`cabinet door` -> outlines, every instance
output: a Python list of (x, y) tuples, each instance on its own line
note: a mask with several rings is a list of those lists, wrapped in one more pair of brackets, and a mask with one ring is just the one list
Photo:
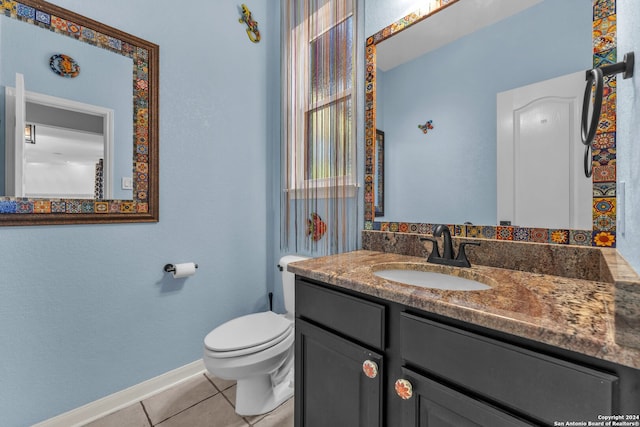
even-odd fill
[(407, 365), (419, 367), (428, 373), (504, 407), (551, 426), (555, 421), (578, 420), (598, 420), (598, 415), (617, 413), (615, 402), (619, 381), (617, 376), (473, 333), (404, 312), (401, 316), (402, 357)]
[[(400, 426), (405, 427), (459, 427), (476, 426), (497, 427), (528, 426), (533, 425), (506, 413), (494, 407), (459, 392), (407, 369), (402, 368), (403, 376), (408, 383), (401, 392), (404, 396), (402, 403), (401, 421)], [(401, 399), (398, 395), (392, 398)]]
[[(340, 426), (359, 427), (374, 427), (382, 425), (382, 365), (383, 361), (382, 356), (352, 342), (302, 320), (296, 318), (295, 389), (295, 427), (336, 427)], [(365, 361), (367, 368), (363, 369)]]

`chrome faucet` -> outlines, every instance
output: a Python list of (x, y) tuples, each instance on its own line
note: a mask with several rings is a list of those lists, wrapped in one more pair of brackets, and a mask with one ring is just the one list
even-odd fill
[(431, 241), (433, 244), (432, 250), (427, 259), (427, 262), (444, 265), (463, 267), (470, 267), (471, 265), (467, 258), (465, 249), (466, 245), (471, 245), (480, 246), (480, 242), (464, 242), (460, 244), (457, 256), (454, 258), (450, 231), (447, 225), (439, 224), (434, 227), (433, 233), (434, 237), (439, 237), (443, 236), (443, 252), (441, 256), (440, 254), (436, 238), (424, 237), (420, 238), (421, 241)]

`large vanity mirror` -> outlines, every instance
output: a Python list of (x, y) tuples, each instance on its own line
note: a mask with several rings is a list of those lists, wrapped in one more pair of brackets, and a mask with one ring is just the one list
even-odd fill
[[(607, 42), (595, 47), (592, 39), (597, 30), (592, 2), (581, 0), (527, 0), (517, 1), (444, 0), (429, 2), (431, 10), (418, 10), (369, 37), (365, 49), (367, 68), (365, 91), (365, 229), (430, 233), (431, 224), (443, 223), (455, 226), (456, 234), (478, 237), (557, 243), (609, 245), (613, 242), (615, 226), (615, 176), (607, 164), (616, 149), (603, 141), (614, 139), (615, 118), (605, 113), (599, 129), (600, 140), (594, 152), (594, 178), (586, 178), (582, 172), (583, 148), (580, 142), (579, 121), (585, 84), (585, 72), (600, 60), (616, 62), (614, 57), (593, 50), (615, 48), (615, 39), (601, 38)], [(505, 211), (503, 199), (514, 196), (525, 202), (532, 219), (524, 219)], [(375, 134), (384, 131), (384, 176), (377, 176)], [(556, 92), (551, 83), (568, 78), (575, 82), (572, 94)], [(384, 216), (376, 211), (377, 182), (384, 182)], [(575, 199), (566, 208), (567, 221), (559, 218), (556, 207), (569, 198)], [(514, 140), (506, 155), (503, 151), (505, 134)], [(521, 92), (536, 94), (532, 100), (523, 102)], [(559, 132), (553, 126), (561, 120), (568, 125)], [(608, 94), (615, 93), (615, 83), (608, 82)], [(545, 96), (540, 85), (551, 87)]]
[(0, 225), (23, 225), (126, 222), (156, 222), (158, 218), (158, 46), (152, 43), (52, 4), (38, 0), (6, 1), (1, 4), (0, 29)]

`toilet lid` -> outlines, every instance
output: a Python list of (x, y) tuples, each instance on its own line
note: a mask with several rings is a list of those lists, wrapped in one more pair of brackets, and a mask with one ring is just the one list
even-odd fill
[(268, 310), (267, 312), (256, 313), (243, 316), (233, 319), (219, 326), (212, 331), (205, 337), (204, 344), (208, 349), (219, 352), (233, 351), (255, 347), (275, 340), (290, 330), (292, 326), (292, 322), (284, 317)]

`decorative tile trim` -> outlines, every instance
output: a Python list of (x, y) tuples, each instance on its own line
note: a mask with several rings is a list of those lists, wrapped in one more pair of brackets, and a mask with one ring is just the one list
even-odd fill
[[(592, 230), (578, 230), (535, 228), (510, 226), (487, 226), (447, 224), (451, 231), (452, 236), (498, 240), (561, 244), (568, 244), (586, 246), (592, 246)], [(375, 222), (365, 222), (365, 230), (421, 234), (433, 234), (433, 229), (438, 224), (421, 223)]]
[[(589, 246), (615, 247), (616, 219), (615, 205), (616, 189), (616, 124), (617, 118), (615, 110), (616, 90), (616, 76), (606, 79), (602, 115), (600, 120), (592, 154), (593, 168), (593, 230), (563, 230), (539, 228), (493, 226), (481, 226), (449, 224), (454, 236), (477, 237), (487, 239), (524, 241), (554, 244), (567, 244)], [(394, 222), (375, 222), (374, 191), (373, 184), (374, 178), (376, 99), (376, 44), (458, 1), (432, 0), (428, 6), (408, 15), (367, 38), (365, 48), (365, 166), (364, 189), (364, 230), (371, 230), (431, 234), (434, 224)], [(594, 67), (616, 62), (616, 49), (617, 45), (616, 26), (616, 0), (593, 0), (593, 63)]]
[(14, 0), (0, 0), (0, 10), (5, 16), (38, 26), (56, 33), (70, 37), (133, 59), (133, 80), (132, 84), (133, 102), (133, 118), (136, 144), (134, 151), (133, 162), (138, 172), (134, 181), (133, 200), (111, 200), (105, 205), (103, 200), (87, 200), (65, 199), (45, 201), (41, 199), (0, 197), (0, 213), (71, 214), (120, 213), (126, 214), (135, 213), (149, 213), (148, 182), (149, 159), (148, 155), (149, 127), (149, 78), (148, 74), (149, 60), (149, 50), (139, 46), (134, 46), (124, 41), (104, 34), (94, 29), (82, 26)]

